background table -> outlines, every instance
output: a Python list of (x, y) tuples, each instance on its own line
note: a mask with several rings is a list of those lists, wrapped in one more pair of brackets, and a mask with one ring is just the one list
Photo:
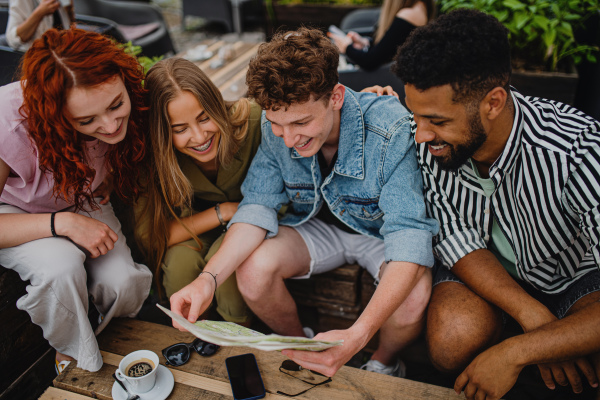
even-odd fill
[[(219, 89), (223, 95), (224, 99), (228, 101), (234, 101), (246, 95), (247, 87), (245, 83), (246, 73), (248, 69), (248, 65), (251, 58), (256, 55), (260, 43), (255, 40), (246, 40), (242, 39), (233, 41), (210, 39), (202, 42), (198, 44), (207, 46), (207, 50), (212, 52), (213, 56), (207, 60), (197, 61), (192, 61), (202, 69)], [(218, 55), (219, 49), (227, 45), (233, 53), (232, 58), (228, 60), (221, 66), (217, 68), (211, 68), (211, 64), (218, 59)], [(193, 50), (177, 54), (177, 56), (187, 58)]]

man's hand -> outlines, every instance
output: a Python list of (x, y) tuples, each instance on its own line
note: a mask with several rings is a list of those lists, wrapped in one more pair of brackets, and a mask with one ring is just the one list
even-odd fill
[(587, 359), (583, 358), (580, 358), (560, 363), (544, 364), (537, 364), (543, 380), (548, 388), (553, 389), (555, 388), (555, 382), (562, 386), (566, 386), (570, 384), (574, 393), (581, 393), (583, 390), (583, 383), (579, 372), (581, 372), (592, 387), (597, 381), (595, 370)]
[(469, 400), (475, 399), (480, 400), (494, 400), (499, 399), (513, 387), (523, 366), (516, 365), (510, 357), (507, 357), (506, 344), (503, 342), (490, 348), (477, 356), (458, 377), (455, 382), (454, 389), (457, 394), (464, 390), (465, 398)]
[[(211, 304), (215, 290), (215, 282), (209, 273), (202, 274), (192, 282), (171, 296), (170, 301), (171, 311), (186, 318), (190, 323), (195, 323), (203, 311)], [(186, 331), (180, 324), (173, 320), (173, 326), (182, 331)]]
[(378, 97), (379, 96), (386, 95), (391, 95), (395, 97), (399, 100), (399, 96), (397, 92), (395, 92), (391, 86), (387, 86), (383, 87), (376, 85), (374, 86), (365, 88), (361, 90), (361, 92), (372, 93), (376, 93)]
[[(555, 383), (564, 386), (571, 385), (574, 393), (581, 393), (583, 389), (581, 377), (579, 371), (581, 371), (591, 385), (596, 381), (594, 369), (588, 360), (584, 358), (577, 358), (579, 359), (566, 361), (560, 363), (542, 364), (538, 364), (542, 379), (548, 388), (552, 390), (556, 388)], [(534, 315), (519, 321), (525, 333), (530, 332), (540, 327), (557, 320), (558, 319), (545, 308), (544, 312), (538, 312)]]
[(337, 330), (321, 333), (315, 336), (314, 339), (328, 341), (345, 340), (341, 346), (336, 346), (320, 352), (316, 352), (296, 350), (283, 350), (282, 353), (303, 367), (320, 373), (326, 376), (331, 377), (347, 362), (359, 351), (366, 345), (361, 338), (356, 338), (350, 328), (346, 330)]
[(61, 212), (56, 214), (55, 219), (55, 230), (58, 235), (67, 237), (90, 253), (91, 258), (95, 258), (105, 254), (113, 248), (118, 239), (118, 235), (106, 224), (90, 217), (70, 212)]

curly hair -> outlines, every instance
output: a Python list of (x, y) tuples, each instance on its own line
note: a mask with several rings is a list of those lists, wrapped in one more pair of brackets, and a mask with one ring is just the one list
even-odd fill
[(262, 108), (276, 111), (282, 107), (286, 109), (293, 103), (302, 103), (312, 100), (328, 100), (339, 78), (337, 70), (339, 59), (339, 54), (336, 47), (319, 29), (301, 28), (296, 31), (280, 32), (273, 36), (271, 41), (260, 46), (257, 55), (251, 60), (246, 78), (248, 89), (248, 97), (253, 98)]
[(77, 132), (65, 115), (64, 109), (69, 91), (75, 87), (93, 87), (118, 76), (123, 80), (131, 101), (132, 107), (125, 139), (110, 147), (105, 156), (106, 167), (113, 171), (115, 190), (119, 196), (130, 201), (139, 194), (139, 163), (144, 160), (145, 150), (143, 131), (145, 91), (142, 87), (143, 70), (135, 58), (126, 54), (109, 39), (99, 34), (77, 29), (61, 30), (51, 29), (34, 42), (23, 58), (21, 66), (22, 76), (23, 103), (19, 111), (28, 123), (30, 136), (38, 150), (39, 163), (42, 171), (51, 173), (54, 180), (53, 195), (74, 205), (77, 210), (83, 209), (86, 202), (93, 209), (97, 208), (91, 192), (91, 185), (96, 173), (86, 162), (84, 135)]
[(414, 86), (419, 90), (425, 90), (432, 87), (450, 84), (454, 91), (453, 101), (463, 103), (479, 101), (494, 87), (503, 87), (508, 92), (511, 72), (510, 55), (510, 46), (508, 40), (508, 30), (493, 16), (474, 10), (460, 9), (441, 16), (428, 25), (415, 29), (398, 52), (393, 70), (403, 82)]

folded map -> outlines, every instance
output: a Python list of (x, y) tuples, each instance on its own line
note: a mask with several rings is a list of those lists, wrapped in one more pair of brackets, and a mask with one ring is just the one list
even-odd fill
[(312, 351), (320, 351), (335, 346), (343, 345), (343, 340), (335, 341), (331, 342), (311, 339), (304, 337), (297, 337), (283, 336), (274, 334), (266, 335), (231, 322), (203, 320), (192, 324), (188, 320), (157, 304), (160, 309), (191, 333), (202, 340), (222, 346), (244, 346), (264, 350), (279, 350), (290, 349)]

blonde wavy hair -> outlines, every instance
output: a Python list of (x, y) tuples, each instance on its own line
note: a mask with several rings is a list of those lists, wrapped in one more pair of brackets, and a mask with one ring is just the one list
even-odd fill
[(226, 168), (236, 153), (247, 134), (248, 120), (250, 113), (250, 102), (245, 98), (235, 102), (226, 102), (217, 88), (204, 72), (190, 61), (180, 58), (169, 58), (154, 65), (146, 75), (145, 86), (149, 94), (149, 133), (150, 165), (147, 177), (145, 192), (142, 199), (146, 203), (136, 215), (136, 236), (150, 264), (154, 266), (157, 285), (162, 294), (160, 276), (162, 260), (167, 250), (168, 236), (168, 225), (173, 220), (179, 221), (197, 243), (199, 250), (202, 246), (198, 238), (181, 220), (176, 210), (192, 210), (193, 189), (191, 183), (182, 171), (177, 160), (176, 150), (173, 145), (173, 134), (167, 106), (170, 102), (183, 92), (188, 92), (194, 95), (207, 115), (218, 127), (221, 133), (217, 156), (218, 164)]
[(379, 17), (377, 29), (374, 36), (374, 43), (378, 43), (383, 37), (391, 25), (396, 15), (401, 9), (412, 7), (420, 1), (421, 1), (425, 4), (427, 11), (427, 22), (431, 21), (435, 16), (435, 9), (434, 0), (384, 0), (381, 9)]

